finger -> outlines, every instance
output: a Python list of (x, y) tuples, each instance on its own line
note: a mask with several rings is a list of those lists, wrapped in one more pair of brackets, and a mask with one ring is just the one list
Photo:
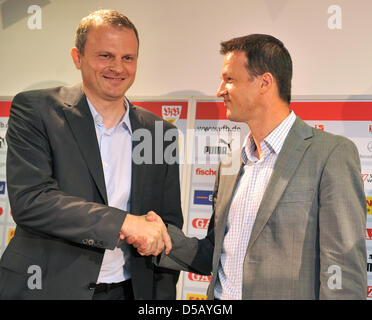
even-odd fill
[(164, 243), (161, 237), (159, 239), (158, 238), (154, 244), (153, 249), (151, 253), (153, 256), (157, 256), (158, 255), (163, 251), (164, 247)]
[(146, 246), (142, 246), (138, 248), (137, 249), (138, 253), (143, 256), (148, 256), (153, 254), (154, 250), (155, 250), (153, 245), (148, 245)]
[(165, 246), (163, 241), (162, 241), (159, 247), (157, 252), (155, 253), (157, 254), (153, 254), (156, 256), (160, 254), (164, 251)]
[(151, 252), (145, 251), (138, 251), (138, 253), (142, 256), (147, 256), (151, 255)]
[(127, 243), (132, 245), (134, 247), (138, 249), (139, 248), (146, 248), (147, 242), (146, 244), (146, 239), (142, 237), (131, 236), (126, 239)]
[(129, 244), (131, 244), (135, 243), (136, 239), (137, 240), (135, 236), (130, 236), (126, 238), (126, 242)]

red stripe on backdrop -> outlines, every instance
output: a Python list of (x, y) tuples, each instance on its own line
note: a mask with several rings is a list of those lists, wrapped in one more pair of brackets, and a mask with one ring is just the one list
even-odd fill
[(204, 101), (202, 102), (197, 102), (196, 109), (196, 119), (199, 120), (217, 119), (221, 120), (225, 120), (227, 119), (226, 114), (226, 109), (223, 102), (210, 102)]
[[(295, 101), (291, 103), (290, 107), (302, 120), (318, 120), (341, 121), (372, 121), (372, 101), (331, 101), (333, 102), (325, 101)], [(226, 110), (223, 102), (197, 102), (196, 119), (201, 120), (213, 119), (226, 120)]]
[(0, 101), (0, 117), (9, 117), (11, 104), (11, 101)]
[[(327, 101), (293, 101), (290, 106), (298, 116), (304, 120), (323, 120), (338, 121), (342, 120), (347, 121), (372, 121), (372, 101), (335, 101), (331, 102)], [(223, 102), (197, 102), (196, 119), (213, 119), (226, 120), (226, 110)], [(150, 111), (162, 117), (161, 110), (163, 105), (182, 105), (182, 109), (180, 119), (187, 119), (187, 102), (181, 101), (171, 102), (135, 101), (134, 104), (141, 106)], [(8, 117), (9, 115), (11, 105), (11, 101), (0, 101), (0, 117)]]
[(163, 118), (162, 113), (162, 106), (182, 106), (181, 113), (179, 119), (187, 119), (187, 112), (188, 102), (186, 101), (166, 101), (164, 102), (160, 101), (153, 102), (155, 101), (130, 101), (135, 105), (140, 106), (153, 113), (162, 118)]
[(302, 101), (300, 102), (292, 102), (290, 106), (299, 117), (304, 120), (313, 120), (348, 121), (372, 121), (372, 101), (337, 101), (329, 102), (323, 101), (306, 102)]

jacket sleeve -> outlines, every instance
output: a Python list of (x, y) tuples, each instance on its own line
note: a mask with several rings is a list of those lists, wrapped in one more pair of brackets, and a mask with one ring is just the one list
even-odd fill
[(214, 219), (215, 205), (217, 197), (219, 183), (220, 167), (217, 171), (213, 195), (213, 212), (210, 221), (206, 237), (202, 239), (199, 239), (195, 237), (188, 237), (178, 228), (172, 225), (168, 225), (168, 232), (171, 238), (173, 248), (169, 255), (163, 254), (153, 259), (156, 265), (157, 265), (175, 270), (181, 270), (204, 275), (210, 275), (212, 270), (213, 255), (214, 249), (214, 237), (215, 239), (214, 230), (215, 230)]
[(320, 183), (319, 206), (319, 223), (320, 273), (320, 286), (319, 299), (366, 299), (367, 285), (366, 258), (365, 234), (366, 218), (366, 201), (360, 169), (360, 161), (358, 152), (354, 144), (349, 140), (342, 138), (332, 151), (324, 168)]

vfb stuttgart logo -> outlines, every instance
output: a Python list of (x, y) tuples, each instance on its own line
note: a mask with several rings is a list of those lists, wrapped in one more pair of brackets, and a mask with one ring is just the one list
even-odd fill
[(175, 124), (175, 123), (180, 117), (182, 109), (182, 106), (173, 106), (163, 105), (162, 108), (162, 115), (163, 119), (171, 123), (171, 124)]

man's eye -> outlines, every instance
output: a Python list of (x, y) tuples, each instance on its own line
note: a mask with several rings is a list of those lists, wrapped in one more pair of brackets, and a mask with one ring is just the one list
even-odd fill
[(99, 56), (103, 58), (107, 58), (110, 56), (107, 54), (100, 54)]
[(132, 61), (133, 59), (133, 57), (131, 56), (125, 56), (123, 59), (127, 61)]

